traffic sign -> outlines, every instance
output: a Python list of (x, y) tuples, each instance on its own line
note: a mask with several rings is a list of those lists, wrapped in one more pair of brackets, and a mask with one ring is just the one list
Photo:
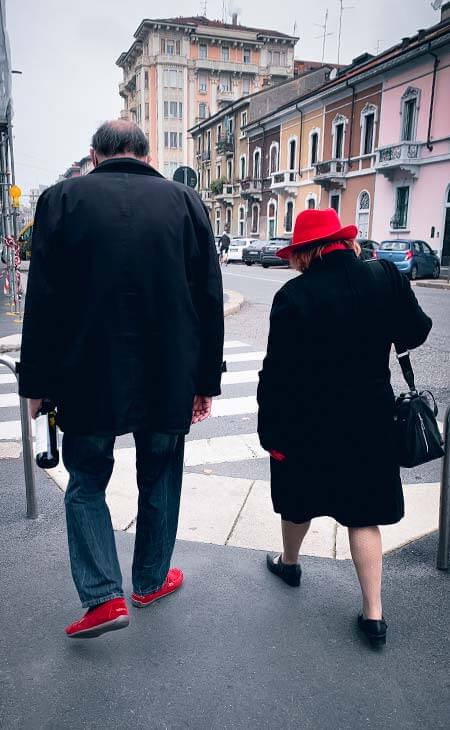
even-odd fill
[(20, 198), (22, 194), (22, 192), (21, 188), (16, 185), (12, 185), (10, 189), (10, 196), (12, 200), (13, 207), (19, 207), (20, 203)]
[(191, 168), (187, 166), (181, 166), (174, 172), (173, 180), (193, 188), (197, 188), (198, 177), (195, 171)]

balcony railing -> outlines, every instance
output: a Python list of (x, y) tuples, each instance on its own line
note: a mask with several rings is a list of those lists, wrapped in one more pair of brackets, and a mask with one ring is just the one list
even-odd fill
[(233, 135), (227, 135), (219, 137), (216, 145), (218, 154), (231, 153), (234, 151), (234, 139)]
[(197, 68), (216, 72), (220, 70), (231, 73), (241, 73), (257, 75), (259, 72), (259, 66), (255, 64), (249, 64), (242, 62), (236, 62), (212, 59), (196, 59), (194, 63)]
[(197, 157), (199, 161), (204, 162), (209, 162), (211, 159), (211, 150), (207, 150), (205, 151), (200, 151), (197, 153)]
[(273, 190), (280, 189), (292, 189), (297, 187), (300, 180), (300, 176), (298, 172), (294, 170), (289, 170), (287, 171), (272, 173), (272, 182), (271, 186)]
[(341, 187), (345, 187), (345, 181), (348, 170), (348, 164), (347, 160), (337, 159), (322, 162), (315, 164), (315, 173), (314, 178), (315, 182), (326, 188), (333, 186)]
[(409, 142), (401, 142), (403, 143), (382, 147), (377, 150), (376, 170), (388, 177), (392, 177), (396, 170), (400, 169), (410, 173), (413, 177), (417, 177), (418, 173), (418, 166), (423, 146), (423, 143)]
[(262, 179), (248, 178), (241, 181), (240, 188), (241, 196), (245, 198), (250, 197), (261, 196), (262, 192)]

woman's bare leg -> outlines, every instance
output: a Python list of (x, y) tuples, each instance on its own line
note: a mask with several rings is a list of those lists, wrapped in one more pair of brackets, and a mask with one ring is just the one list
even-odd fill
[(364, 618), (378, 620), (382, 618), (381, 584), (382, 576), (382, 547), (381, 534), (378, 526), (361, 528), (348, 528), (351, 553), (362, 591)]
[(293, 523), (282, 519), (281, 522), (284, 551), (281, 557), (282, 562), (286, 565), (297, 565), (299, 552), (303, 541), (307, 533), (311, 523), (307, 522), (300, 524)]

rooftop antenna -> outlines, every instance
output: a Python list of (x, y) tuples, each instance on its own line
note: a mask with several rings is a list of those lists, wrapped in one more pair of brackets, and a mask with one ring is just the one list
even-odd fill
[(223, 0), (222, 5), (222, 22), (225, 23), (227, 22), (227, 1), (225, 0)]
[(381, 51), (381, 47), (384, 42), (384, 39), (379, 39), (377, 40), (376, 51), (376, 55), (380, 55), (379, 54)]
[(328, 24), (328, 19), (329, 11), (330, 10), (326, 9), (325, 16), (325, 20), (323, 25), (319, 24), (314, 24), (318, 27), (322, 29), (322, 34), (314, 38), (323, 40), (322, 55), (322, 63), (323, 65), (325, 56), (326, 38), (335, 34), (327, 32)]
[(207, 7), (208, 1), (206, 0), (202, 0), (201, 3), (202, 16), (207, 17)]
[(339, 24), (338, 50), (337, 64), (339, 65), (340, 63), (341, 39), (342, 31), (343, 12), (347, 10), (354, 9), (355, 6), (344, 6), (344, 0), (338, 0), (340, 5)]

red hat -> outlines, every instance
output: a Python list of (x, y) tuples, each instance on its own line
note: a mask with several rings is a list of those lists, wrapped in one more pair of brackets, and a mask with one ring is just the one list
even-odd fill
[(298, 215), (296, 220), (292, 242), (290, 245), (278, 251), (277, 256), (284, 259), (288, 259), (294, 252), (328, 242), (351, 240), (356, 238), (358, 230), (354, 224), (343, 228), (339, 218), (335, 210), (331, 209), (322, 210), (308, 209), (303, 211)]

